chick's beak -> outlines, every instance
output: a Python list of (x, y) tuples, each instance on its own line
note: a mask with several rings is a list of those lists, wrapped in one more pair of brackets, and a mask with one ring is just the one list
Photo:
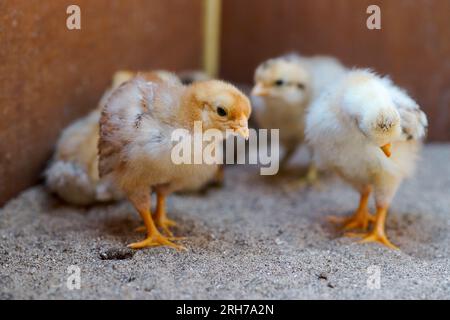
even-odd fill
[(381, 148), (380, 146), (381, 149), (387, 157), (390, 157), (391, 155), (391, 149), (392, 145), (393, 144), (389, 143), (385, 145), (384, 144)]
[(249, 133), (248, 122), (247, 118), (243, 117), (236, 126), (233, 127), (233, 129), (235, 133), (240, 135), (247, 140), (249, 137)]
[(249, 136), (249, 131), (248, 127), (240, 127), (236, 129), (235, 130), (236, 134), (237, 133), (247, 140), (248, 140)]
[(269, 94), (268, 90), (263, 84), (259, 83), (257, 83), (253, 88), (251, 92), (251, 95), (258, 96), (267, 96)]

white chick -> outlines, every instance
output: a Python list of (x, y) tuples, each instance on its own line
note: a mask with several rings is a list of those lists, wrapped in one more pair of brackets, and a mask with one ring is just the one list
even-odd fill
[[(315, 101), (308, 112), (306, 122), (306, 137), (309, 144), (313, 147), (315, 160), (319, 166), (336, 172), (360, 193), (360, 204), (353, 216), (342, 221), (345, 229), (360, 229), (367, 230), (370, 221), (374, 223), (373, 229), (366, 234), (358, 234), (363, 237), (363, 242), (379, 242), (391, 248), (396, 248), (388, 239), (385, 232), (385, 222), (388, 208), (402, 180), (412, 174), (421, 142), (426, 133), (427, 119), (414, 100), (409, 97), (406, 92), (398, 88), (387, 78), (382, 78), (367, 70), (353, 70)], [(368, 209), (368, 199), (373, 190), (377, 209), (375, 217), (370, 216)]]
[[(331, 57), (322, 56), (304, 57), (294, 54), (290, 54), (281, 57), (270, 59), (262, 63), (255, 71), (255, 85), (252, 91), (252, 102), (254, 106), (256, 120), (261, 127), (269, 129), (280, 129), (280, 142), (285, 150), (280, 166), (286, 165), (298, 146), (304, 142), (305, 117), (307, 108), (327, 86), (337, 81), (338, 78), (344, 74), (345, 68), (339, 61)], [(315, 179), (315, 168), (312, 163), (307, 175), (309, 181)]]
[[(216, 129), (224, 133), (229, 129), (248, 138), (248, 120), (251, 110), (249, 99), (233, 86), (224, 82), (215, 80), (194, 83), (188, 86), (170, 84), (159, 81), (148, 81), (142, 77), (137, 76), (116, 90), (111, 96), (103, 110), (100, 122), (99, 161), (100, 177), (112, 176), (143, 219), (147, 232), (146, 239), (128, 246), (136, 249), (154, 246), (165, 245), (179, 249), (184, 248), (174, 243), (169, 228), (175, 223), (167, 218), (165, 208), (165, 198), (170, 193), (203, 184), (213, 177), (217, 170), (217, 164), (175, 164), (170, 157), (174, 144), (170, 138), (174, 130), (183, 128), (189, 131), (189, 135), (193, 136), (194, 121), (201, 122), (203, 130)], [(153, 218), (150, 211), (151, 190), (157, 194), (156, 211)], [(159, 226), (169, 237), (164, 236), (158, 229)], [(222, 144), (216, 141), (218, 146)]]
[(99, 179), (98, 170), (98, 162), (97, 149), (100, 112), (94, 109), (88, 116), (77, 121), (64, 130), (57, 143), (55, 153), (51, 162), (45, 173), (46, 184), (47, 188), (68, 203), (76, 205), (90, 205), (97, 202), (110, 201), (121, 199), (122, 195), (114, 186), (109, 179)]
[[(114, 74), (111, 87), (105, 92), (100, 101), (97, 108), (88, 114), (87, 116), (76, 121), (65, 129), (61, 135), (57, 143), (55, 152), (49, 166), (44, 173), (48, 189), (70, 204), (79, 205), (90, 205), (101, 202), (113, 201), (122, 199), (124, 195), (120, 191), (109, 178), (100, 179), (98, 171), (98, 156), (99, 122), (102, 109), (113, 90), (136, 75), (136, 72), (126, 71), (119, 71)], [(162, 70), (144, 73), (148, 78), (155, 77), (164, 81), (176, 84), (180, 83), (179, 79), (173, 74)]]

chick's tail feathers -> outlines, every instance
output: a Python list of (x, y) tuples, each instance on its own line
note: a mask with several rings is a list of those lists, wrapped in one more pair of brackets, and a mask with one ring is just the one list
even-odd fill
[(76, 164), (72, 162), (57, 160), (51, 164), (45, 173), (46, 184), (49, 189), (65, 201), (71, 204), (78, 205), (88, 205), (94, 203), (96, 194), (95, 187), (95, 183), (91, 180), (86, 171)]
[(401, 118), (402, 126), (402, 137), (407, 140), (422, 140), (426, 137), (428, 126), (428, 122), (425, 113), (418, 108), (411, 109), (405, 108), (399, 108), (399, 113)]
[(406, 91), (394, 85), (390, 78), (385, 77), (383, 80), (388, 87), (393, 101), (401, 118), (402, 136), (403, 140), (422, 140), (427, 136), (428, 122), (427, 117), (418, 104), (410, 97)]
[(48, 168), (45, 173), (46, 184), (49, 190), (65, 201), (70, 204), (83, 206), (97, 204), (97, 203), (113, 201), (123, 199), (122, 195), (109, 179), (102, 179), (99, 181), (94, 181), (82, 167), (74, 162), (58, 160), (55, 160)]

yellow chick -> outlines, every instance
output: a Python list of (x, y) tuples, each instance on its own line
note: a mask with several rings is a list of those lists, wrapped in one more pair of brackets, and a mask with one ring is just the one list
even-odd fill
[[(99, 123), (101, 111), (112, 91), (135, 76), (136, 72), (123, 70), (115, 73), (113, 77), (111, 86), (103, 95), (96, 109), (91, 112), (85, 117), (76, 121), (65, 129), (58, 140), (52, 160), (44, 173), (47, 187), (52, 192), (68, 203), (75, 205), (91, 205), (96, 203), (114, 201), (123, 199), (123, 194), (110, 179), (100, 179), (98, 172), (98, 151), (97, 147), (99, 138)], [(182, 72), (179, 78), (172, 73), (162, 70), (140, 73), (148, 79), (158, 79), (179, 85), (180, 81), (189, 82), (203, 80), (206, 76), (200, 71), (190, 71)]]
[[(281, 162), (281, 167), (285, 166), (297, 149), (304, 141), (305, 117), (307, 108), (326, 87), (344, 74), (345, 68), (334, 58), (325, 56), (303, 57), (296, 54), (291, 54), (267, 60), (257, 67), (255, 74), (255, 84), (252, 91), (252, 101), (255, 111), (255, 119), (261, 127), (269, 129), (280, 129), (280, 143), (284, 149), (284, 155)], [(309, 180), (315, 180), (315, 167), (311, 164), (308, 174)]]
[[(352, 70), (314, 102), (308, 113), (306, 121), (306, 137), (309, 144), (313, 147), (315, 160), (319, 166), (336, 172), (360, 193), (360, 205), (352, 217), (343, 219), (332, 218), (333, 221), (342, 222), (344, 229), (358, 229), (367, 230), (371, 221), (374, 225), (373, 229), (365, 234), (355, 234), (363, 237), (363, 242), (379, 242), (391, 248), (397, 248), (388, 239), (385, 232), (385, 223), (388, 208), (402, 180), (413, 172), (419, 148), (427, 130), (427, 118), (415, 101), (389, 79), (380, 77), (368, 70)], [(368, 209), (368, 199), (373, 190), (377, 209), (375, 217), (370, 215)]]
[[(249, 99), (232, 85), (216, 80), (197, 82), (187, 86), (156, 81), (149, 81), (139, 75), (120, 87), (112, 94), (103, 110), (100, 121), (99, 162), (100, 177), (112, 177), (143, 219), (147, 233), (146, 239), (128, 246), (135, 249), (164, 245), (178, 249), (184, 249), (179, 245), (175, 244), (169, 228), (175, 223), (167, 218), (165, 207), (166, 196), (176, 191), (203, 184), (217, 172), (217, 164), (175, 164), (171, 156), (173, 146), (172, 137), (173, 131), (182, 128), (193, 134), (194, 122), (201, 122), (203, 131), (214, 128), (224, 133), (230, 129), (248, 138), (248, 120), (251, 110)], [(150, 190), (156, 193), (157, 199), (155, 214), (151, 215), (151, 195)], [(160, 233), (158, 226), (167, 236)]]

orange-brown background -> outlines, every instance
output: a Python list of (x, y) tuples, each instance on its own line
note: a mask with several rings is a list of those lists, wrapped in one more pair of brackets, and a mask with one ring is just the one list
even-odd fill
[[(348, 66), (370, 67), (381, 73), (391, 75), (395, 82), (406, 88), (418, 101), (429, 117), (430, 123), (429, 140), (450, 140), (450, 0), (270, 0), (224, 0), (222, 39), (222, 76), (235, 81), (246, 82), (252, 81), (253, 69), (264, 59), (295, 50), (307, 55), (318, 54), (329, 54), (337, 56)], [(382, 30), (370, 30), (366, 29), (367, 7), (372, 4), (377, 4), (381, 9)]]
[[(51, 154), (52, 148), (62, 128), (72, 120), (92, 109), (108, 84), (114, 71), (121, 68), (142, 69), (155, 68), (182, 69), (199, 67), (201, 51), (201, 0), (4, 0), (0, 3), (0, 204), (37, 180)], [(81, 30), (69, 31), (66, 27), (66, 8), (71, 4), (78, 4), (81, 8)]]
[[(114, 71), (121, 68), (141, 69), (162, 68), (175, 70), (199, 68), (202, 49), (201, 27), (202, 11), (201, 0), (2, 0), (0, 4), (0, 205), (23, 189), (37, 181), (51, 154), (52, 148), (62, 128), (94, 107)], [(238, 82), (251, 82), (254, 67), (264, 59), (296, 49), (304, 54), (334, 54), (349, 66), (374, 67), (378, 72), (390, 74), (396, 82), (408, 89), (426, 111), (430, 119), (430, 140), (450, 140), (450, 0), (223, 0), (221, 54), (221, 77)], [(369, 31), (366, 27), (366, 9), (369, 4), (378, 4), (382, 11), (382, 31)], [(70, 31), (65, 28), (68, 4), (78, 4), (82, 11), (82, 31)]]

